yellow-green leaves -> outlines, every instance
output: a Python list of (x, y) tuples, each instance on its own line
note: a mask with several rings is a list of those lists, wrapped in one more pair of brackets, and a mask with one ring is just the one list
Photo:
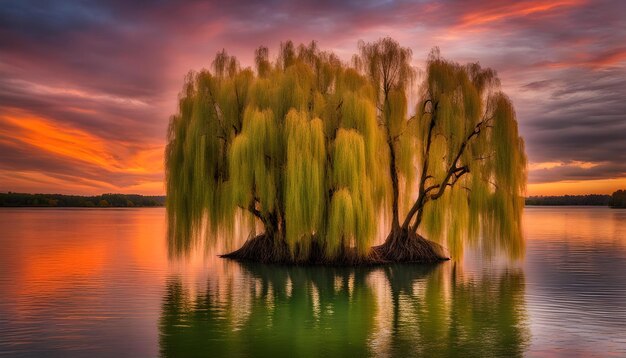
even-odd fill
[(236, 203), (243, 208), (248, 207), (253, 200), (257, 200), (260, 205), (261, 212), (266, 213), (273, 211), (276, 205), (278, 177), (279, 173), (276, 163), (280, 155), (279, 129), (275, 122), (274, 116), (271, 110), (260, 111), (249, 107), (244, 114), (243, 129), (241, 133), (234, 138), (229, 155), (229, 165), (233, 189), (233, 196)]
[(356, 236), (357, 222), (353, 199), (350, 190), (343, 188), (334, 193), (332, 199), (330, 207), (330, 215), (328, 223), (328, 232), (323, 238), (323, 242), (325, 246), (325, 253), (330, 258), (336, 257), (342, 247), (346, 247), (353, 241)]
[(397, 224), (399, 214), (412, 207), (417, 193), (431, 187), (423, 208), (423, 229), (434, 239), (445, 241), (453, 256), (459, 256), (464, 238), (483, 236), (488, 247), (505, 247), (514, 252), (522, 252), (521, 221), (526, 161), (512, 103), (499, 89), (495, 71), (472, 64), (464, 66), (442, 59), (437, 49), (429, 57), (425, 78), (415, 110), (408, 111), (410, 89), (415, 72), (411, 65), (412, 52), (388, 37), (372, 43), (361, 43), (352, 68), (344, 64), (333, 53), (320, 51), (315, 42), (298, 46), (289, 41), (282, 44), (276, 61), (270, 62), (268, 49), (260, 46), (255, 53), (255, 69), (241, 68), (238, 60), (221, 50), (212, 63), (213, 70), (189, 74), (180, 95), (177, 112), (170, 120), (165, 158), (168, 215), (171, 229), (177, 236), (176, 245), (183, 247), (191, 245), (191, 237), (205, 225), (213, 231), (228, 231), (242, 211), (250, 229), (261, 224), (277, 243), (284, 239), (295, 255), (306, 256), (315, 240), (330, 258), (350, 249), (365, 256), (374, 242), (380, 216), (391, 211)]
[(322, 121), (318, 118), (309, 121), (307, 112), (299, 112), (293, 109), (287, 115), (284, 134), (286, 138), (286, 163), (284, 175), (285, 227), (285, 236), (288, 243), (293, 249), (297, 243), (310, 239), (315, 234), (322, 235), (327, 191), (325, 180), (326, 174), (326, 147)]
[[(325, 239), (327, 244), (327, 254), (332, 257), (336, 254), (339, 247), (355, 247), (360, 254), (366, 254), (372, 241), (376, 226), (375, 214), (376, 208), (372, 199), (371, 181), (368, 175), (368, 165), (366, 159), (365, 141), (360, 133), (354, 130), (339, 129), (335, 140), (332, 157), (332, 167), (331, 186), (334, 190), (331, 202), (329, 226), (327, 235)], [(345, 224), (340, 224), (341, 220), (345, 220)]]
[[(371, 244), (377, 221), (375, 217), (382, 209), (387, 188), (387, 148), (382, 129), (378, 126), (374, 91), (366, 77), (341, 63), (334, 54), (320, 51), (315, 43), (297, 46), (290, 42), (284, 42), (276, 62), (270, 63), (268, 49), (260, 46), (255, 53), (256, 74), (248, 68), (241, 69), (237, 60), (221, 50), (213, 62), (213, 75), (207, 71), (189, 74), (180, 97), (178, 114), (171, 118), (166, 154), (168, 209), (173, 230), (177, 232), (189, 227), (184, 236), (190, 236), (206, 223), (215, 230), (228, 229), (239, 211), (246, 213), (244, 222), (253, 217), (250, 227), (260, 224), (274, 235), (277, 242), (284, 239), (294, 254), (306, 255), (314, 238), (325, 245), (328, 254), (334, 254), (337, 248), (356, 249), (364, 255)], [(398, 110), (405, 111), (405, 102)], [(344, 219), (353, 222), (345, 225)]]
[(490, 251), (500, 248), (507, 250), (512, 256), (519, 256), (523, 251), (523, 242), (521, 234), (521, 220), (526, 177), (526, 160), (523, 141), (519, 135), (512, 103), (498, 88), (499, 82), (493, 70), (483, 69), (477, 64), (462, 66), (442, 59), (437, 52), (433, 54), (429, 61), (423, 101), (429, 101), (428, 112), (419, 132), (422, 136), (431, 119), (435, 121), (431, 151), (424, 154), (429, 160), (428, 174), (431, 178), (426, 184), (442, 183), (449, 170), (466, 167), (468, 171), (457, 181), (453, 175), (446, 194), (434, 201), (427, 204), (424, 210), (424, 227), (430, 238), (437, 240), (447, 239), (447, 245), (452, 256), (459, 257), (462, 252), (463, 242), (468, 239), (470, 243), (482, 243), (485, 250)]

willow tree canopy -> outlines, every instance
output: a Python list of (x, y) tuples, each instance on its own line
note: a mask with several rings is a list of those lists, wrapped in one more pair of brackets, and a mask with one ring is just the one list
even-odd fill
[[(290, 42), (282, 43), (276, 60), (270, 62), (268, 48), (260, 47), (255, 52), (256, 69), (242, 68), (235, 58), (222, 51), (217, 54), (211, 69), (188, 73), (179, 99), (178, 113), (171, 117), (166, 152), (167, 207), (173, 248), (179, 250), (189, 247), (201, 226), (228, 238), (236, 225), (250, 230), (253, 243), (244, 248), (251, 257), (256, 253), (264, 261), (305, 261), (314, 256), (329, 261), (347, 257), (364, 258), (373, 256), (380, 222), (392, 218), (390, 237), (398, 238), (397, 233), (417, 233), (423, 220), (423, 231), (441, 242), (445, 238), (453, 255), (461, 250), (463, 237), (476, 237), (480, 231), (490, 246), (500, 246), (519, 252), (521, 247), (521, 195), (525, 185), (525, 154), (511, 102), (499, 89), (499, 82), (494, 71), (472, 64), (464, 66), (442, 59), (436, 51), (431, 52), (416, 109), (409, 110), (409, 89), (416, 72), (411, 66), (411, 51), (386, 38), (371, 44), (361, 43), (352, 65), (345, 64), (332, 53), (319, 50), (315, 42), (296, 47)], [(262, 234), (255, 238), (256, 226), (261, 226)]]

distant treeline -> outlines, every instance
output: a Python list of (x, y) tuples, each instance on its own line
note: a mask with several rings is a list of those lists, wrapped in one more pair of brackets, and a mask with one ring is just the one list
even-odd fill
[[(165, 196), (146, 196), (134, 194), (104, 194), (96, 196), (86, 196), (55, 194), (32, 194), (7, 192), (9, 193), (0, 193), (0, 207), (152, 207), (165, 206)], [(585, 195), (541, 196), (532, 196), (525, 199), (525, 205), (546, 206), (610, 206), (616, 208), (626, 208), (626, 190), (619, 190), (610, 195), (601, 195), (597, 194)]]
[(563, 206), (608, 206), (611, 199), (610, 195), (589, 194), (591, 195), (575, 195), (553, 196), (535, 196), (527, 197), (525, 200), (526, 205)]
[(145, 196), (133, 194), (104, 194), (96, 196), (86, 196), (53, 194), (37, 194), (15, 193), (9, 192), (7, 193), (0, 193), (0, 207), (152, 207), (163, 206), (165, 202), (165, 196)]
[(611, 198), (608, 205), (614, 208), (626, 208), (626, 190), (618, 190), (612, 194)]

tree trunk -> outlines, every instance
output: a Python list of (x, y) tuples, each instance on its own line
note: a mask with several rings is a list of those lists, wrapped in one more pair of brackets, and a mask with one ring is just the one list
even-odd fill
[(392, 186), (392, 231), (396, 231), (400, 229), (399, 220), (399, 184), (397, 171), (396, 166), (396, 157), (395, 153), (392, 139), (388, 137), (388, 142), (390, 153), (390, 170)]

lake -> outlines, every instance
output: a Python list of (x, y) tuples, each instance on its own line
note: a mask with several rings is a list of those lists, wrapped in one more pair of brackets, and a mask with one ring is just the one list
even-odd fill
[(626, 210), (589, 207), (526, 207), (525, 216), (526, 255), (522, 260), (483, 255), (479, 250), (467, 250), (462, 260), (435, 265), (398, 265), (370, 268), (291, 267), (242, 264), (217, 258), (217, 251), (200, 246), (181, 257), (168, 255), (166, 214), (163, 208), (119, 209), (59, 209), (37, 208), (0, 209), (0, 355), (61, 357), (306, 356), (523, 356), (626, 356)]

